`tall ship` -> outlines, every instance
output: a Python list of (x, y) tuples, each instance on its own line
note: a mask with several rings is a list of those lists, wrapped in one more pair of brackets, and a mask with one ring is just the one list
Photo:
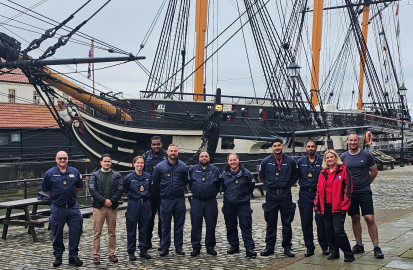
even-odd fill
[[(56, 106), (49, 105), (49, 109), (65, 135), (75, 142), (88, 158), (97, 163), (103, 153), (111, 154), (117, 169), (130, 169), (134, 157), (150, 149), (150, 137), (160, 135), (164, 145), (178, 144), (181, 159), (188, 163), (194, 162), (199, 151), (209, 151), (213, 162), (224, 162), (229, 153), (237, 152), (242, 160), (260, 159), (271, 153), (269, 142), (278, 136), (284, 139), (286, 151), (296, 156), (304, 152), (304, 142), (309, 138), (316, 140), (319, 152), (330, 148), (345, 151), (347, 134), (354, 131), (363, 136), (368, 131), (371, 136), (364, 141), (373, 149), (391, 151), (404, 143), (410, 136), (411, 119), (406, 96), (400, 43), (401, 29), (399, 14), (402, 1), (347, 0), (343, 1), (303, 0), (259, 0), (227, 1), (227, 8), (222, 1), (212, 0), (164, 0), (149, 4), (158, 7), (155, 17), (148, 25), (119, 25), (119, 31), (132, 27), (146, 33), (141, 44), (131, 53), (112, 45), (111, 32), (107, 32), (105, 42), (81, 31), (87, 26), (99, 28), (94, 22), (101, 12), (111, 8), (111, 0), (92, 7), (90, 1), (81, 5), (69, 4), (64, 17), (57, 21), (35, 11), (34, 6), (28, 7), (12, 2), (6, 6), (14, 11), (47, 22), (49, 26), (23, 49), (22, 44), (28, 40), (13, 32), (0, 34), (0, 52), (2, 72), (11, 72), (17, 68), (21, 69), (45, 101), (55, 98), (65, 98), (78, 117), (69, 122), (63, 121)], [(138, 97), (125, 97), (113, 90), (74, 78), (75, 72), (61, 72), (60, 65), (105, 62), (110, 71), (113, 61), (120, 61), (125, 70), (131, 65), (139, 66), (145, 76), (132, 78), (147, 87), (133, 93)], [(64, 48), (78, 44), (111, 53), (123, 54), (119, 57), (55, 58)], [(239, 80), (225, 78), (237, 78), (241, 57), (244, 61), (248, 76)], [(147, 41), (154, 36), (158, 30), (157, 41), (146, 56)], [(21, 22), (19, 17), (7, 16), (9, 27)], [(66, 94), (60, 97), (54, 90), (53, 86)], [(76, 17), (81, 17), (80, 23), (73, 25)], [(404, 131), (406, 138), (398, 138)], [(91, 13), (85, 18), (85, 9)]]

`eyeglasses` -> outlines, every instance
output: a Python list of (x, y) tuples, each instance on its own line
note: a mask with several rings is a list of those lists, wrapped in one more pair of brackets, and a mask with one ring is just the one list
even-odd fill
[(150, 145), (155, 146), (160, 146), (162, 144), (160, 143), (153, 143)]
[(69, 158), (65, 157), (59, 157), (56, 159), (61, 160), (67, 160)]

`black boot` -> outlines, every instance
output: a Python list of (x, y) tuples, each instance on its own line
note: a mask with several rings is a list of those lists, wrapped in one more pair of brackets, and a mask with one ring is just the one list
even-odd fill
[(148, 253), (147, 250), (140, 250), (140, 254), (138, 255), (142, 258), (149, 259), (151, 259), (151, 257)]
[(229, 250), (227, 250), (228, 255), (229, 254), (232, 254), (239, 253), (239, 246), (231, 246)]
[(167, 249), (161, 249), (160, 254), (161, 257), (165, 256), (169, 254), (169, 250)]
[(266, 248), (265, 249), (261, 251), (260, 255), (263, 256), (268, 256), (274, 254), (274, 249)]
[(129, 260), (131, 261), (135, 261), (136, 259), (136, 257), (134, 253), (130, 253), (128, 254), (129, 256)]
[(307, 249), (304, 255), (306, 256), (304, 257), (310, 257), (314, 255), (314, 249)]
[(257, 255), (257, 253), (253, 250), (255, 249), (246, 249), (246, 257), (256, 257)]
[(83, 265), (83, 261), (81, 260), (77, 257), (75, 258), (69, 258), (69, 265), (74, 265), (78, 267)]
[(200, 255), (200, 249), (198, 248), (193, 248), (193, 249), (190, 255), (193, 257), (195, 257), (199, 255)]
[(288, 256), (289, 257), (295, 257), (295, 255), (291, 249), (292, 248), (284, 248), (284, 254)]
[(214, 248), (207, 248), (207, 254), (214, 256), (218, 255), (217, 254), (217, 253)]
[(56, 267), (60, 266), (62, 263), (62, 257), (56, 257), (54, 263), (53, 261), (53, 266)]

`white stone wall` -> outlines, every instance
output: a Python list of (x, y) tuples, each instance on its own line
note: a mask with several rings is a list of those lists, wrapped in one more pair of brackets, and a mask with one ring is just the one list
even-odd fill
[[(0, 82), (0, 102), (9, 102), (9, 89), (15, 89), (16, 96), (15, 101), (15, 103), (31, 104), (35, 104), (34, 100), (34, 96), (33, 94), (35, 90), (35, 88), (30, 84), (16, 83), (4, 82)], [(39, 96), (39, 103), (37, 104), (44, 104), (43, 100)], [(61, 91), (54, 89), (59, 95), (64, 95)], [(57, 105), (57, 99), (55, 99), (53, 104)], [(47, 101), (47, 96), (43, 94), (43, 95)]]

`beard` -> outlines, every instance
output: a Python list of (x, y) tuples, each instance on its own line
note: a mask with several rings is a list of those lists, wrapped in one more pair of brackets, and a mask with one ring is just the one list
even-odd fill
[(206, 161), (206, 162), (201, 161), (199, 162), (201, 166), (208, 166), (210, 163), (210, 161)]

